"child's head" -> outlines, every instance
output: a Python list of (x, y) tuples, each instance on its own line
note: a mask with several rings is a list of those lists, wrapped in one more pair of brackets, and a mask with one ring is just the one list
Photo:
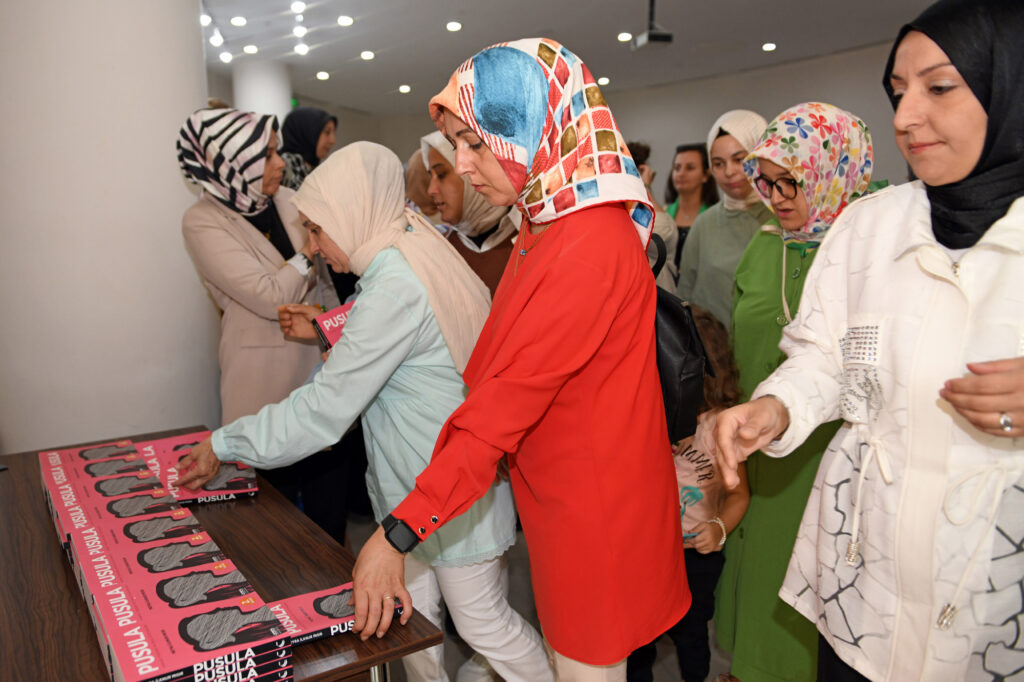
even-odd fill
[(739, 403), (740, 394), (738, 370), (733, 359), (727, 331), (723, 324), (706, 310), (696, 305), (691, 305), (694, 321), (715, 373), (715, 377), (705, 374), (704, 381), (704, 402), (700, 412), (725, 409)]

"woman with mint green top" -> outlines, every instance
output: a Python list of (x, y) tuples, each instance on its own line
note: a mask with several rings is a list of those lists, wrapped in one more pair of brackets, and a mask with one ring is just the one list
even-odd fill
[[(744, 172), (774, 216), (750, 242), (736, 268), (733, 319), (734, 354), (740, 373), (740, 386), (744, 399), (786, 358), (778, 348), (783, 328), (794, 318), (807, 274), (822, 238), (848, 202), (868, 190), (873, 162), (871, 139), (866, 126), (857, 117), (827, 104), (807, 103), (788, 109), (771, 122), (744, 162)], [(726, 544), (725, 566), (719, 582), (715, 623), (718, 642), (733, 655), (731, 674), (743, 682), (816, 679), (817, 632), (814, 625), (778, 597), (804, 509), (814, 481), (821, 455), (839, 426), (839, 421), (820, 426), (800, 448), (784, 459), (770, 458), (759, 452), (749, 458), (747, 468), (751, 497), (748, 512)]]
[[(380, 145), (360, 141), (338, 151), (311, 172), (293, 200), (317, 250), (336, 271), (350, 270), (360, 276), (359, 292), (340, 339), (311, 383), (294, 391), (288, 398), (216, 430), (209, 442), (217, 459), (237, 460), (263, 468), (285, 466), (337, 440), (358, 417), (362, 420), (368, 457), (367, 486), (378, 524), (412, 491), (417, 476), (427, 465), (443, 423), (464, 400), (462, 372), (489, 309), (489, 292), (447, 241), (425, 219), (405, 208), (402, 164), (394, 154)], [(507, 680), (552, 680), (539, 634), (508, 605), (502, 554), (515, 542), (515, 510), (508, 481), (497, 481), (478, 502), (422, 542), (406, 558), (406, 585), (416, 609), (439, 626), (442, 596), (463, 639), (486, 658), (497, 673)], [(404, 658), (408, 678), (417, 680), (445, 680), (442, 645)], [(205, 442), (192, 451), (199, 467), (210, 458)], [(295, 322), (290, 331), (305, 336), (309, 331)]]
[(719, 202), (716, 185), (709, 168), (707, 147), (702, 143), (679, 145), (673, 158), (673, 165), (666, 185), (665, 196), (665, 212), (674, 219), (678, 232), (678, 239), (675, 253), (669, 255), (674, 268), (678, 269), (682, 249), (690, 229), (695, 219), (709, 207)]

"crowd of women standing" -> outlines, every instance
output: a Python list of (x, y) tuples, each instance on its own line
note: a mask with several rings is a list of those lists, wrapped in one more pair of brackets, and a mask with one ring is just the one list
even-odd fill
[[(230, 388), (233, 350), (260, 342), (300, 357), (278, 391), (247, 407), (225, 409), (225, 424), (181, 463), (185, 483), (202, 484), (226, 458), (273, 468), (334, 444), (360, 417), (371, 462), (366, 476), (378, 528), (360, 552), (355, 569), (356, 630), (365, 638), (389, 629), (396, 600), (438, 622), (443, 599), (463, 637), (503, 679), (650, 680), (649, 645), (666, 633), (676, 644), (685, 681), (707, 676), (707, 619), (732, 660), (732, 680), (1005, 680), (1024, 674), (1022, 511), (1024, 504), (1024, 221), (1024, 95), (1024, 6), (1004, 0), (941, 0), (900, 30), (884, 73), (896, 140), (916, 180), (890, 188), (873, 176), (875, 138), (857, 114), (814, 100), (789, 107), (769, 122), (750, 110), (727, 111), (712, 125), (705, 145), (680, 148), (673, 161), (669, 210), (679, 231), (678, 294), (694, 304), (714, 361), (697, 435), (669, 444), (655, 359), (655, 286), (645, 251), (658, 208), (599, 88), (581, 58), (552, 39), (526, 39), (491, 46), (459, 66), (428, 108), (438, 132), (424, 137), (419, 155), (443, 230), (407, 208), (401, 164), (393, 152), (363, 142), (311, 157), (297, 195), (278, 196), (267, 214), (281, 171), (273, 119), (222, 108), (193, 113), (178, 144), (182, 167), (206, 192), (184, 221), (190, 252), (225, 317), (221, 365)], [(277, 304), (330, 302), (321, 263), (361, 278), (343, 338), (313, 375), (311, 307), (284, 308), (277, 333)], [(513, 541), (517, 514), (528, 545), (540, 634), (509, 607), (503, 554)], [(410, 679), (446, 679), (437, 651), (407, 661)], [(333, 136), (335, 120), (311, 115), (307, 127)]]

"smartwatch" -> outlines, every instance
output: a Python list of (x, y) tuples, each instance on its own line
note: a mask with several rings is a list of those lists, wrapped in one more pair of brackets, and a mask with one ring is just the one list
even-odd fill
[(404, 554), (409, 552), (420, 542), (419, 538), (409, 526), (403, 521), (395, 518), (390, 513), (382, 522), (382, 526), (385, 532), (385, 536), (389, 543), (399, 552)]

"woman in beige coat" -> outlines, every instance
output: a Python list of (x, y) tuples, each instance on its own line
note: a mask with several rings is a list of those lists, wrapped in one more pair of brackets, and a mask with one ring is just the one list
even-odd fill
[[(278, 324), (277, 306), (300, 301), (332, 308), (339, 303), (321, 259), (314, 266), (305, 231), (290, 200), (295, 192), (280, 185), (285, 164), (277, 152), (277, 118), (229, 109), (202, 109), (192, 114), (182, 128), (178, 143), (178, 160), (187, 178), (203, 187), (201, 198), (183, 214), (183, 238), (200, 276), (222, 314), (219, 353), (222, 419), (225, 424), (279, 401), (304, 382), (319, 359), (319, 350), (314, 343), (284, 338)], [(344, 477), (345, 462), (332, 461), (328, 452), (318, 464), (316, 455), (302, 464), (302, 471), (275, 471), (270, 481), (295, 502), (301, 489), (306, 512), (340, 541), (344, 538), (344, 506), (326, 494), (310, 492), (308, 483)]]

